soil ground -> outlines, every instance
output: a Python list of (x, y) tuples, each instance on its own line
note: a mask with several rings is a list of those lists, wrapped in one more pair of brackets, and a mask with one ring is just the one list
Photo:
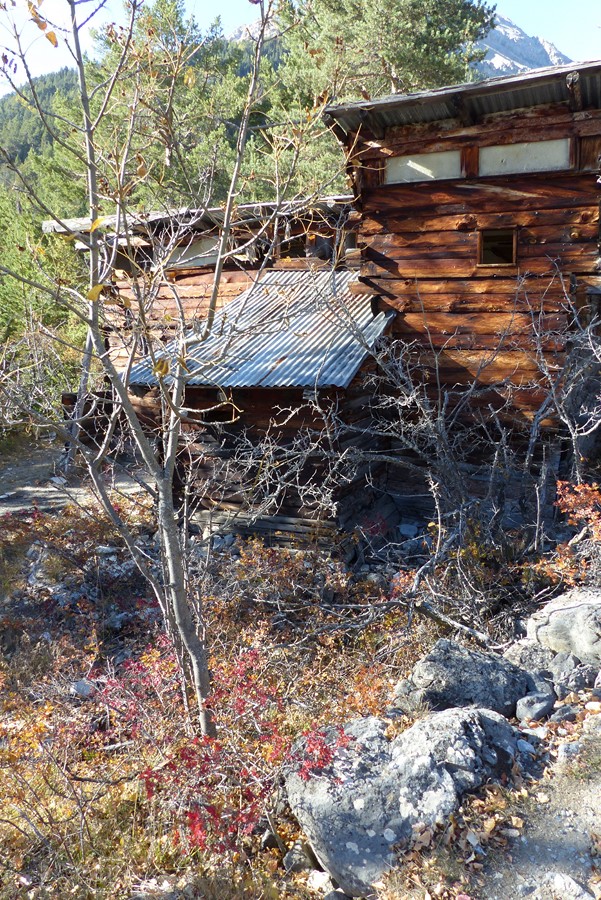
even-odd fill
[[(484, 869), (484, 886), (477, 900), (507, 900), (511, 898), (530, 897), (534, 900), (580, 900), (579, 894), (573, 895), (567, 882), (553, 876), (569, 876), (596, 898), (601, 897), (601, 728), (578, 741), (578, 752), (570, 763), (557, 760), (547, 767), (542, 780), (528, 785), (528, 797), (517, 813), (524, 821), (523, 834), (512, 841), (505, 854), (494, 854)], [(561, 741), (553, 752), (563, 745)]]
[[(64, 457), (64, 445), (54, 440), (36, 440), (20, 437), (11, 442), (10, 446), (0, 447), (0, 516), (35, 506), (44, 511), (58, 510), (70, 502), (78, 503), (90, 498), (93, 490), (90, 478), (79, 468), (66, 478), (61, 470), (61, 463)], [(128, 495), (137, 490), (135, 476), (141, 474), (139, 469), (133, 470), (122, 465), (116, 464), (106, 469), (105, 477), (108, 485)]]

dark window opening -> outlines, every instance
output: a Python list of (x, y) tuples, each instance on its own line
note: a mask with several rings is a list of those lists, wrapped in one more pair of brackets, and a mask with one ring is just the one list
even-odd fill
[(505, 228), (503, 229), (488, 229), (480, 232), (479, 253), (478, 265), (516, 265), (517, 233), (515, 228)]

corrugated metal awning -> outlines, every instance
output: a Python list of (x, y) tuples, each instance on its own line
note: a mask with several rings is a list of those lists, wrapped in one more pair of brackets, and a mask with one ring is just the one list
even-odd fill
[(601, 109), (601, 60), (529, 71), (525, 73), (436, 89), (407, 95), (397, 94), (371, 101), (364, 101), (327, 107), (325, 112), (326, 120), (335, 121), (346, 133), (356, 131), (363, 122), (373, 129), (384, 129), (388, 127), (457, 119), (459, 108), (466, 117), (476, 120), (486, 115), (557, 103), (569, 103), (570, 99), (567, 76), (578, 72), (583, 108)]
[[(268, 271), (249, 289), (218, 312), (210, 335), (204, 340), (192, 332), (186, 339), (185, 361), (190, 373), (187, 379), (189, 385), (226, 388), (259, 387), (290, 387), (305, 388), (348, 387), (375, 342), (383, 333), (395, 314), (390, 312), (373, 315), (371, 297), (351, 295), (348, 285), (357, 278), (356, 273), (328, 269), (313, 271)], [(157, 383), (150, 358), (147, 358), (132, 368), (129, 380), (132, 385), (152, 385)], [(174, 341), (160, 354), (174, 362), (179, 352), (179, 345)]]

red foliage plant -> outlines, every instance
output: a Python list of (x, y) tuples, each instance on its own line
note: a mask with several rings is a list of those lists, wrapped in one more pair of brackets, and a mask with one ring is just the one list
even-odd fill
[(601, 541), (601, 491), (597, 483), (589, 484), (574, 484), (559, 481), (557, 485), (557, 499), (556, 503), (561, 512), (567, 516), (568, 523), (572, 525), (586, 525), (593, 541)]

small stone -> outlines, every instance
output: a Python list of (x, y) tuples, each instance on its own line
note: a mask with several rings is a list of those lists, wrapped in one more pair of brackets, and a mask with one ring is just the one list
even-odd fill
[(548, 729), (545, 725), (529, 729), (528, 736), (530, 738), (534, 737), (540, 740), (545, 740), (548, 735)]
[(311, 890), (318, 892), (330, 891), (334, 888), (332, 882), (328, 873), (324, 871), (312, 870), (307, 879), (307, 887)]
[(93, 697), (97, 690), (96, 686), (92, 682), (87, 679), (81, 679), (71, 684), (71, 692), (81, 699), (87, 700)]
[(262, 850), (273, 849), (278, 849), (279, 845), (276, 835), (268, 828), (261, 836), (260, 845)]
[(296, 873), (313, 870), (313, 864), (310, 860), (301, 841), (296, 841), (283, 858), (283, 864), (284, 868), (287, 873)]
[(516, 717), (521, 721), (530, 720), (537, 721), (548, 715), (553, 709), (555, 701), (555, 696), (551, 693), (546, 693), (538, 692), (529, 694), (517, 701), (516, 708)]
[(341, 890), (337, 889), (330, 892), (322, 898), (325, 900), (352, 900), (352, 898)]
[(566, 743), (559, 746), (557, 754), (557, 765), (562, 768), (572, 763), (582, 750), (584, 745), (579, 741), (575, 741), (570, 743)]
[(579, 712), (579, 708), (570, 704), (565, 704), (561, 706), (550, 716), (549, 721), (556, 722), (575, 722)]
[(536, 752), (535, 748), (527, 741), (520, 738), (517, 742), (517, 748), (519, 752), (527, 754), (531, 756), (535, 756)]
[(567, 874), (554, 872), (556, 873), (549, 873), (544, 880), (562, 900), (593, 900), (593, 896), (572, 878)]

